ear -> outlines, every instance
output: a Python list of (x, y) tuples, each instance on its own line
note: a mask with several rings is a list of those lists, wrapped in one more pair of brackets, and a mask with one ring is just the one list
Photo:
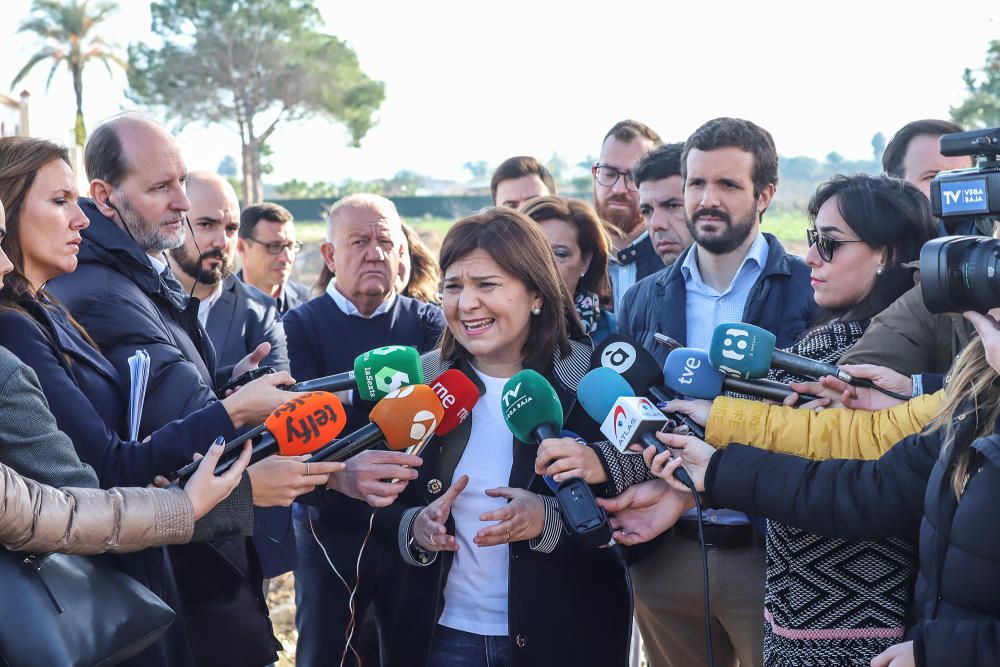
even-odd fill
[(336, 273), (334, 258), (334, 245), (329, 242), (323, 242), (320, 247), (321, 253), (324, 263), (329, 270), (335, 275)]
[(757, 201), (757, 208), (758, 214), (763, 213), (769, 206), (774, 196), (776, 189), (774, 184), (769, 184), (759, 193)]
[(98, 179), (93, 179), (89, 185), (89, 193), (96, 206), (100, 213), (106, 217), (111, 218), (115, 215), (115, 210), (107, 204), (115, 189), (108, 182)]

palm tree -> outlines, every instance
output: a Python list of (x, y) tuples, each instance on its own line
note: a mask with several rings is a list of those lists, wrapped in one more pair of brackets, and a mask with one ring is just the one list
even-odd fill
[(43, 42), (42, 48), (33, 55), (15, 77), (12, 83), (12, 87), (25, 77), (34, 66), (45, 60), (51, 60), (52, 64), (46, 83), (47, 90), (60, 64), (65, 63), (72, 77), (76, 103), (75, 138), (78, 146), (83, 147), (86, 137), (82, 108), (83, 86), (83, 70), (87, 63), (97, 60), (103, 63), (110, 75), (112, 62), (123, 68), (128, 68), (125, 60), (114, 52), (114, 47), (99, 35), (94, 34), (95, 30), (118, 6), (113, 2), (98, 2), (92, 6), (90, 0), (33, 0), (31, 15), (20, 24), (18, 32), (34, 32)]

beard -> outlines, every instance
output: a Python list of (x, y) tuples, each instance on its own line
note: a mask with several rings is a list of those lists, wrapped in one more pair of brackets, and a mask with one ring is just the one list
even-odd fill
[[(164, 224), (176, 221), (172, 219), (165, 219), (157, 223), (152, 223), (137, 212), (123, 192), (118, 190), (121, 203), (119, 214), (127, 231), (146, 254), (172, 250), (183, 245), (185, 238), (185, 229), (183, 225), (179, 226), (177, 234), (164, 230)], [(183, 220), (182, 215), (178, 219)]]
[[(170, 254), (172, 258), (183, 272), (202, 284), (215, 285), (230, 275), (232, 271), (232, 260), (221, 250), (211, 250), (201, 254), (196, 258), (183, 245), (172, 250)], [(210, 268), (205, 267), (204, 263), (205, 259), (220, 259), (220, 264)]]
[[(595, 195), (595, 209), (599, 216), (627, 236), (631, 236), (644, 222), (637, 206), (625, 195), (610, 194), (604, 201), (599, 203)], [(611, 202), (621, 203), (629, 206), (628, 210), (608, 207)]]
[[(723, 255), (731, 252), (740, 246), (751, 234), (757, 222), (757, 210), (752, 206), (734, 225), (731, 215), (718, 209), (708, 208), (698, 210), (692, 216), (687, 219), (687, 227), (694, 241), (708, 252), (717, 255)], [(704, 216), (718, 217), (723, 227), (719, 232), (709, 233), (698, 229), (697, 221)]]

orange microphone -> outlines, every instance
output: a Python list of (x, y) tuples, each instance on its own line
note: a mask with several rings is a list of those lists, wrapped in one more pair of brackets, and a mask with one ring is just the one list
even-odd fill
[(418, 384), (403, 387), (388, 394), (375, 405), (370, 414), (370, 423), (350, 434), (329, 444), (313, 454), (309, 463), (324, 461), (341, 462), (364, 450), (369, 449), (384, 440), (388, 449), (398, 451), (426, 442), (434, 433), (444, 416), (444, 409), (440, 400), (433, 390), (426, 385)]
[[(341, 401), (332, 393), (318, 391), (296, 394), (273, 411), (261, 426), (255, 428), (227, 444), (214, 473), (219, 474), (229, 469), (239, 457), (244, 441), (251, 440), (253, 444), (251, 464), (274, 454), (288, 456), (308, 454), (313, 452), (334, 440), (340, 435), (346, 424), (346, 415)], [(167, 478), (185, 480), (197, 469), (199, 462), (195, 461), (170, 474)]]

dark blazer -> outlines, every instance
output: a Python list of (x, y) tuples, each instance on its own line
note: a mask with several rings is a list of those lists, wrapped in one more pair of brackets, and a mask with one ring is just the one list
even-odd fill
[[(900, 537), (919, 541), (919, 571), (915, 589), (915, 622), (908, 630), (907, 639), (913, 640), (917, 666), (1000, 665), (1000, 531), (996, 531), (996, 508), (1000, 502), (1000, 433), (972, 441), (971, 475), (960, 500), (956, 499), (952, 481), (955, 448), (945, 442), (941, 430), (931, 430), (903, 439), (877, 461), (837, 460), (813, 462), (793, 456), (767, 452), (742, 445), (731, 445), (713, 455), (706, 477), (707, 502), (766, 516), (819, 534), (850, 539)], [(953, 423), (956, 442), (970, 442), (979, 414)]]
[[(777, 338), (776, 347), (785, 348), (794, 343), (812, 320), (816, 307), (810, 282), (810, 270), (801, 258), (787, 254), (778, 240), (770, 234), (764, 234), (769, 247), (767, 260), (763, 272), (751, 291), (744, 310), (743, 322), (761, 327), (775, 334)], [(692, 245), (682, 253), (672, 265), (642, 280), (627, 291), (618, 307), (617, 314), (618, 333), (638, 342), (656, 357), (661, 364), (665, 361), (668, 351), (666, 347), (656, 344), (653, 334), (660, 333), (670, 336), (685, 345), (687, 339), (686, 286), (681, 268), (685, 258), (696, 246)]]
[[(297, 282), (289, 280), (282, 286), (282, 290), (279, 296), (275, 299), (277, 306), (279, 319), (287, 312), (294, 309), (309, 300), (310, 296), (310, 287)], [(235, 274), (238, 279), (246, 285), (251, 286), (244, 279), (242, 270)]]
[[(157, 273), (136, 242), (112, 221), (101, 214), (90, 199), (80, 199), (80, 204), (90, 221), (81, 244), (76, 271), (50, 281), (47, 287), (85, 328), (117, 371), (122, 394), (128, 394), (128, 358), (143, 348), (150, 356), (149, 382), (139, 433), (141, 437), (217, 401), (214, 392), (215, 350), (197, 319), (198, 299), (189, 299), (175, 278), (166, 279)], [(189, 641), (197, 661), (208, 664), (249, 666), (273, 663), (279, 645), (272, 635), (261, 584), (263, 572), (250, 539), (170, 547), (181, 596)]]
[[(508, 624), (512, 667), (532, 667), (538, 665), (580, 665), (623, 666), (627, 664), (632, 610), (627, 570), (614, 551), (607, 549), (585, 549), (563, 533), (551, 554), (532, 550), (526, 540), (509, 544)], [(453, 560), (452, 552), (439, 552), (436, 559), (427, 566), (402, 565), (396, 609), (390, 631), (388, 667), (425, 667), (436, 626), (444, 606), (444, 590)], [(435, 500), (451, 485), (455, 470), (466, 449), (473, 422), (470, 418), (445, 437), (435, 437), (421, 453), (424, 462), (415, 481), (410, 482), (395, 504), (376, 513), (376, 533), (386, 549), (399, 555), (407, 547), (410, 524), (415, 513)], [(588, 439), (596, 426), (576, 405), (575, 388), (590, 367), (590, 341), (573, 342), (571, 355), (545, 371), (555, 388), (568, 418), (566, 427)], [(537, 445), (523, 443), (511, 438), (514, 455), (509, 484), (551, 499), (552, 493), (542, 479), (533, 474)], [(477, 377), (465, 361), (458, 366), (484, 391)], [(449, 532), (454, 533), (454, 521), (449, 517)]]
[(207, 320), (206, 331), (214, 346), (217, 358), (216, 386), (222, 386), (229, 381), (234, 366), (261, 343), (266, 342), (271, 343), (271, 352), (262, 364), (271, 366), (278, 370), (288, 370), (288, 357), (285, 338), (275, 300), (256, 288), (243, 282), (231, 275), (224, 280), (222, 293), (212, 307)]

